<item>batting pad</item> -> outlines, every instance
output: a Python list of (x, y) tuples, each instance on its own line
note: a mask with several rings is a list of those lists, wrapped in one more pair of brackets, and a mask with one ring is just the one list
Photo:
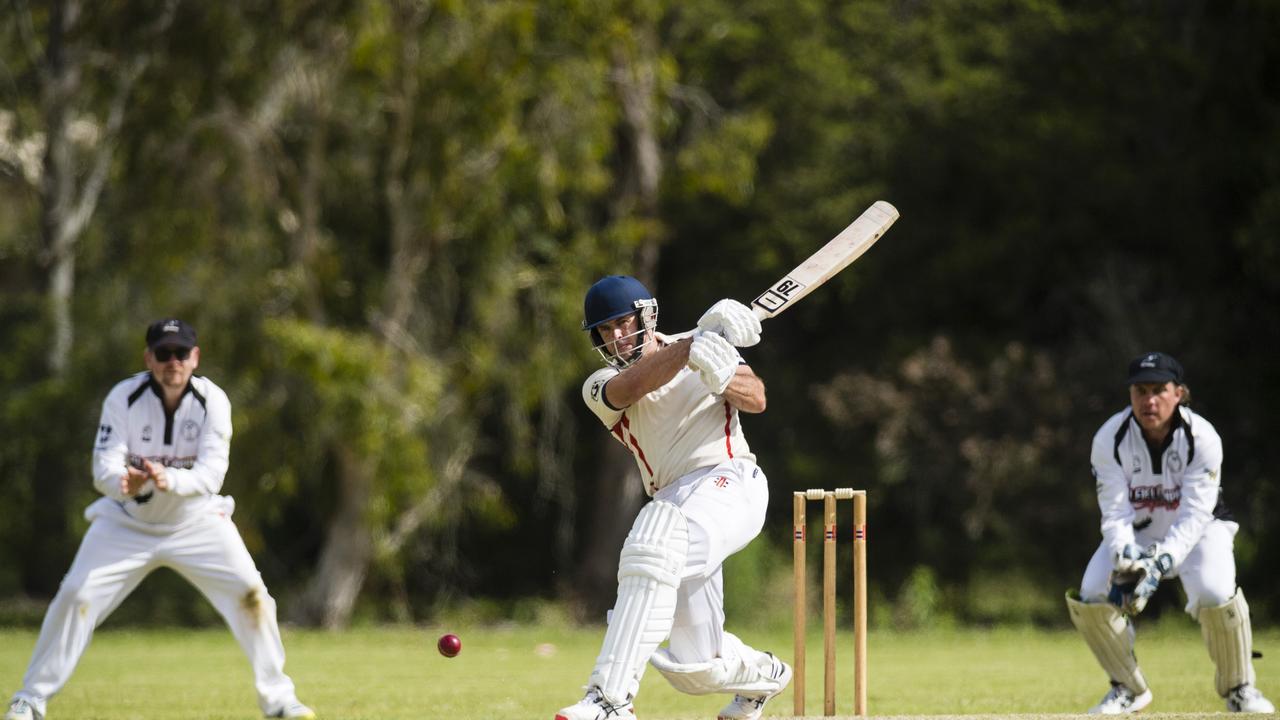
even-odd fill
[(1230, 601), (1220, 606), (1200, 609), (1198, 617), (1210, 656), (1216, 667), (1215, 688), (1220, 696), (1226, 697), (1230, 690), (1243, 684), (1253, 684), (1256, 678), (1252, 661), (1252, 642), (1249, 610), (1242, 589), (1238, 589)]
[(650, 657), (650, 662), (670, 683), (675, 689), (688, 694), (736, 693), (747, 695), (774, 695), (781, 691), (789, 679), (789, 674), (774, 677), (775, 671), (783, 666), (779, 663), (776, 667), (771, 657), (764, 653), (757, 653), (756, 662), (748, 662), (741, 654), (735, 653), (728, 657), (719, 657), (707, 662), (695, 663), (677, 663), (666, 649), (659, 649)]
[(1088, 646), (1113, 682), (1121, 683), (1138, 695), (1149, 689), (1145, 678), (1139, 669), (1134, 651), (1135, 632), (1133, 626), (1117, 607), (1107, 602), (1097, 603), (1085, 603), (1073, 597), (1069, 591), (1066, 600), (1072, 622), (1084, 637)]
[(677, 602), (677, 590), (688, 552), (689, 536), (687, 522), (679, 507), (665, 501), (652, 501), (640, 511), (623, 545), (619, 565), (617, 598), (603, 644), (590, 680), (611, 703), (622, 704), (636, 693), (641, 675), (650, 656), (670, 634)]

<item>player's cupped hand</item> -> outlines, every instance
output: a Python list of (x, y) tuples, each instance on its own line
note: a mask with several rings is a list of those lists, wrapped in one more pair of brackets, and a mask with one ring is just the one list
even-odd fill
[(163, 491), (167, 491), (169, 488), (165, 466), (148, 460), (143, 460), (145, 471), (147, 475), (154, 483), (157, 490)]
[(131, 497), (138, 493), (142, 487), (150, 477), (146, 470), (137, 468), (130, 465), (126, 467), (126, 474), (121, 478), (120, 485), (121, 493), (126, 496)]

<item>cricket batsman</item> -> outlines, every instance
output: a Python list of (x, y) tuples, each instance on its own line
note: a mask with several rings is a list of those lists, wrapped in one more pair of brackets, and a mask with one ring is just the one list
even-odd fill
[(583, 386), (584, 401), (620, 443), (632, 453), (650, 501), (639, 512), (620, 553), (617, 596), (598, 658), (587, 682), (585, 698), (557, 712), (555, 720), (600, 720), (635, 717), (633, 702), (647, 663), (651, 663), (676, 689), (689, 694), (726, 693), (734, 696), (718, 715), (722, 719), (760, 718), (765, 704), (790, 683), (792, 668), (770, 653), (755, 650), (724, 629), (724, 605), (721, 566), (727, 557), (745, 547), (762, 530), (768, 498), (767, 480), (751, 452), (739, 422), (739, 412), (761, 413), (766, 405), (764, 384), (743, 361), (736, 348), (757, 344), (761, 325), (750, 309), (734, 300), (720, 300), (703, 315), (692, 338), (674, 340), (657, 332), (658, 302), (634, 277), (615, 275), (598, 280), (585, 295), (583, 328), (608, 366), (590, 375)]

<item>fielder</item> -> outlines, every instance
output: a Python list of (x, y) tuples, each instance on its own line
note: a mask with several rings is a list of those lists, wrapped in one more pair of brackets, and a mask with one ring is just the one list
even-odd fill
[(1113, 415), (1094, 436), (1091, 459), (1101, 514), (1102, 542), (1085, 569), (1078, 598), (1068, 593), (1067, 602), (1071, 619), (1110, 678), (1112, 688), (1089, 713), (1120, 714), (1137, 712), (1150, 705), (1153, 696), (1134, 656), (1135, 629), (1132, 621), (1144, 608), (1162, 580), (1178, 577), (1188, 600), (1185, 611), (1197, 619), (1216, 670), (1215, 687), (1229, 711), (1273, 713), (1275, 708), (1255, 686), (1249, 610), (1242, 589), (1237, 588), (1233, 544), (1237, 528), (1220, 496), (1220, 474), (1223, 456), (1221, 439), (1211, 424), (1188, 408), (1190, 396), (1180, 363), (1167, 354), (1152, 351), (1133, 360), (1128, 367), (1130, 407)]
[(91, 523), (74, 560), (46, 614), (28, 670), (4, 720), (42, 720), (48, 700), (66, 684), (97, 627), (154, 568), (171, 567), (200, 590), (224, 618), (251, 662), (260, 707), (266, 716), (278, 718), (315, 718), (313, 711), (298, 701), (292, 680), (283, 672), (285, 657), (276, 619), (276, 607), (231, 518), (235, 501), (219, 493), (228, 465), (232, 430), (230, 402), (223, 390), (206, 378), (192, 375), (200, 362), (195, 330), (179, 319), (158, 320), (146, 330), (145, 371), (116, 384), (105, 399), (93, 454), (94, 487), (104, 495), (86, 508), (85, 517)]
[(764, 383), (743, 363), (736, 349), (759, 342), (760, 323), (746, 306), (723, 299), (704, 314), (692, 339), (673, 340), (657, 333), (658, 302), (638, 280), (627, 276), (608, 276), (595, 283), (586, 294), (583, 326), (608, 366), (592, 374), (583, 385), (584, 401), (612, 433), (633, 455), (651, 501), (641, 509), (620, 552), (618, 596), (584, 699), (557, 712), (556, 720), (598, 720), (635, 717), (633, 701), (648, 661), (678, 690), (692, 694), (727, 693), (735, 696), (719, 714), (720, 719), (760, 718), (764, 704), (788, 686), (793, 670), (772, 654), (753, 649), (725, 630), (721, 566), (727, 557), (746, 546), (762, 529), (768, 498), (767, 481), (750, 450), (739, 423), (739, 412), (761, 413), (766, 405)]

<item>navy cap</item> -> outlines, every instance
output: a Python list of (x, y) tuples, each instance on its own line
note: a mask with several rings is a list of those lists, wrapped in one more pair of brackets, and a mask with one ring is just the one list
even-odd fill
[(146, 330), (146, 342), (148, 349), (154, 349), (158, 347), (175, 347), (190, 348), (196, 346), (197, 342), (195, 329), (181, 320), (174, 318), (167, 318), (152, 323)]
[(1182, 385), (1184, 372), (1180, 363), (1170, 355), (1159, 352), (1149, 352), (1141, 355), (1131, 361), (1128, 368), (1128, 377), (1127, 384), (1172, 382)]

